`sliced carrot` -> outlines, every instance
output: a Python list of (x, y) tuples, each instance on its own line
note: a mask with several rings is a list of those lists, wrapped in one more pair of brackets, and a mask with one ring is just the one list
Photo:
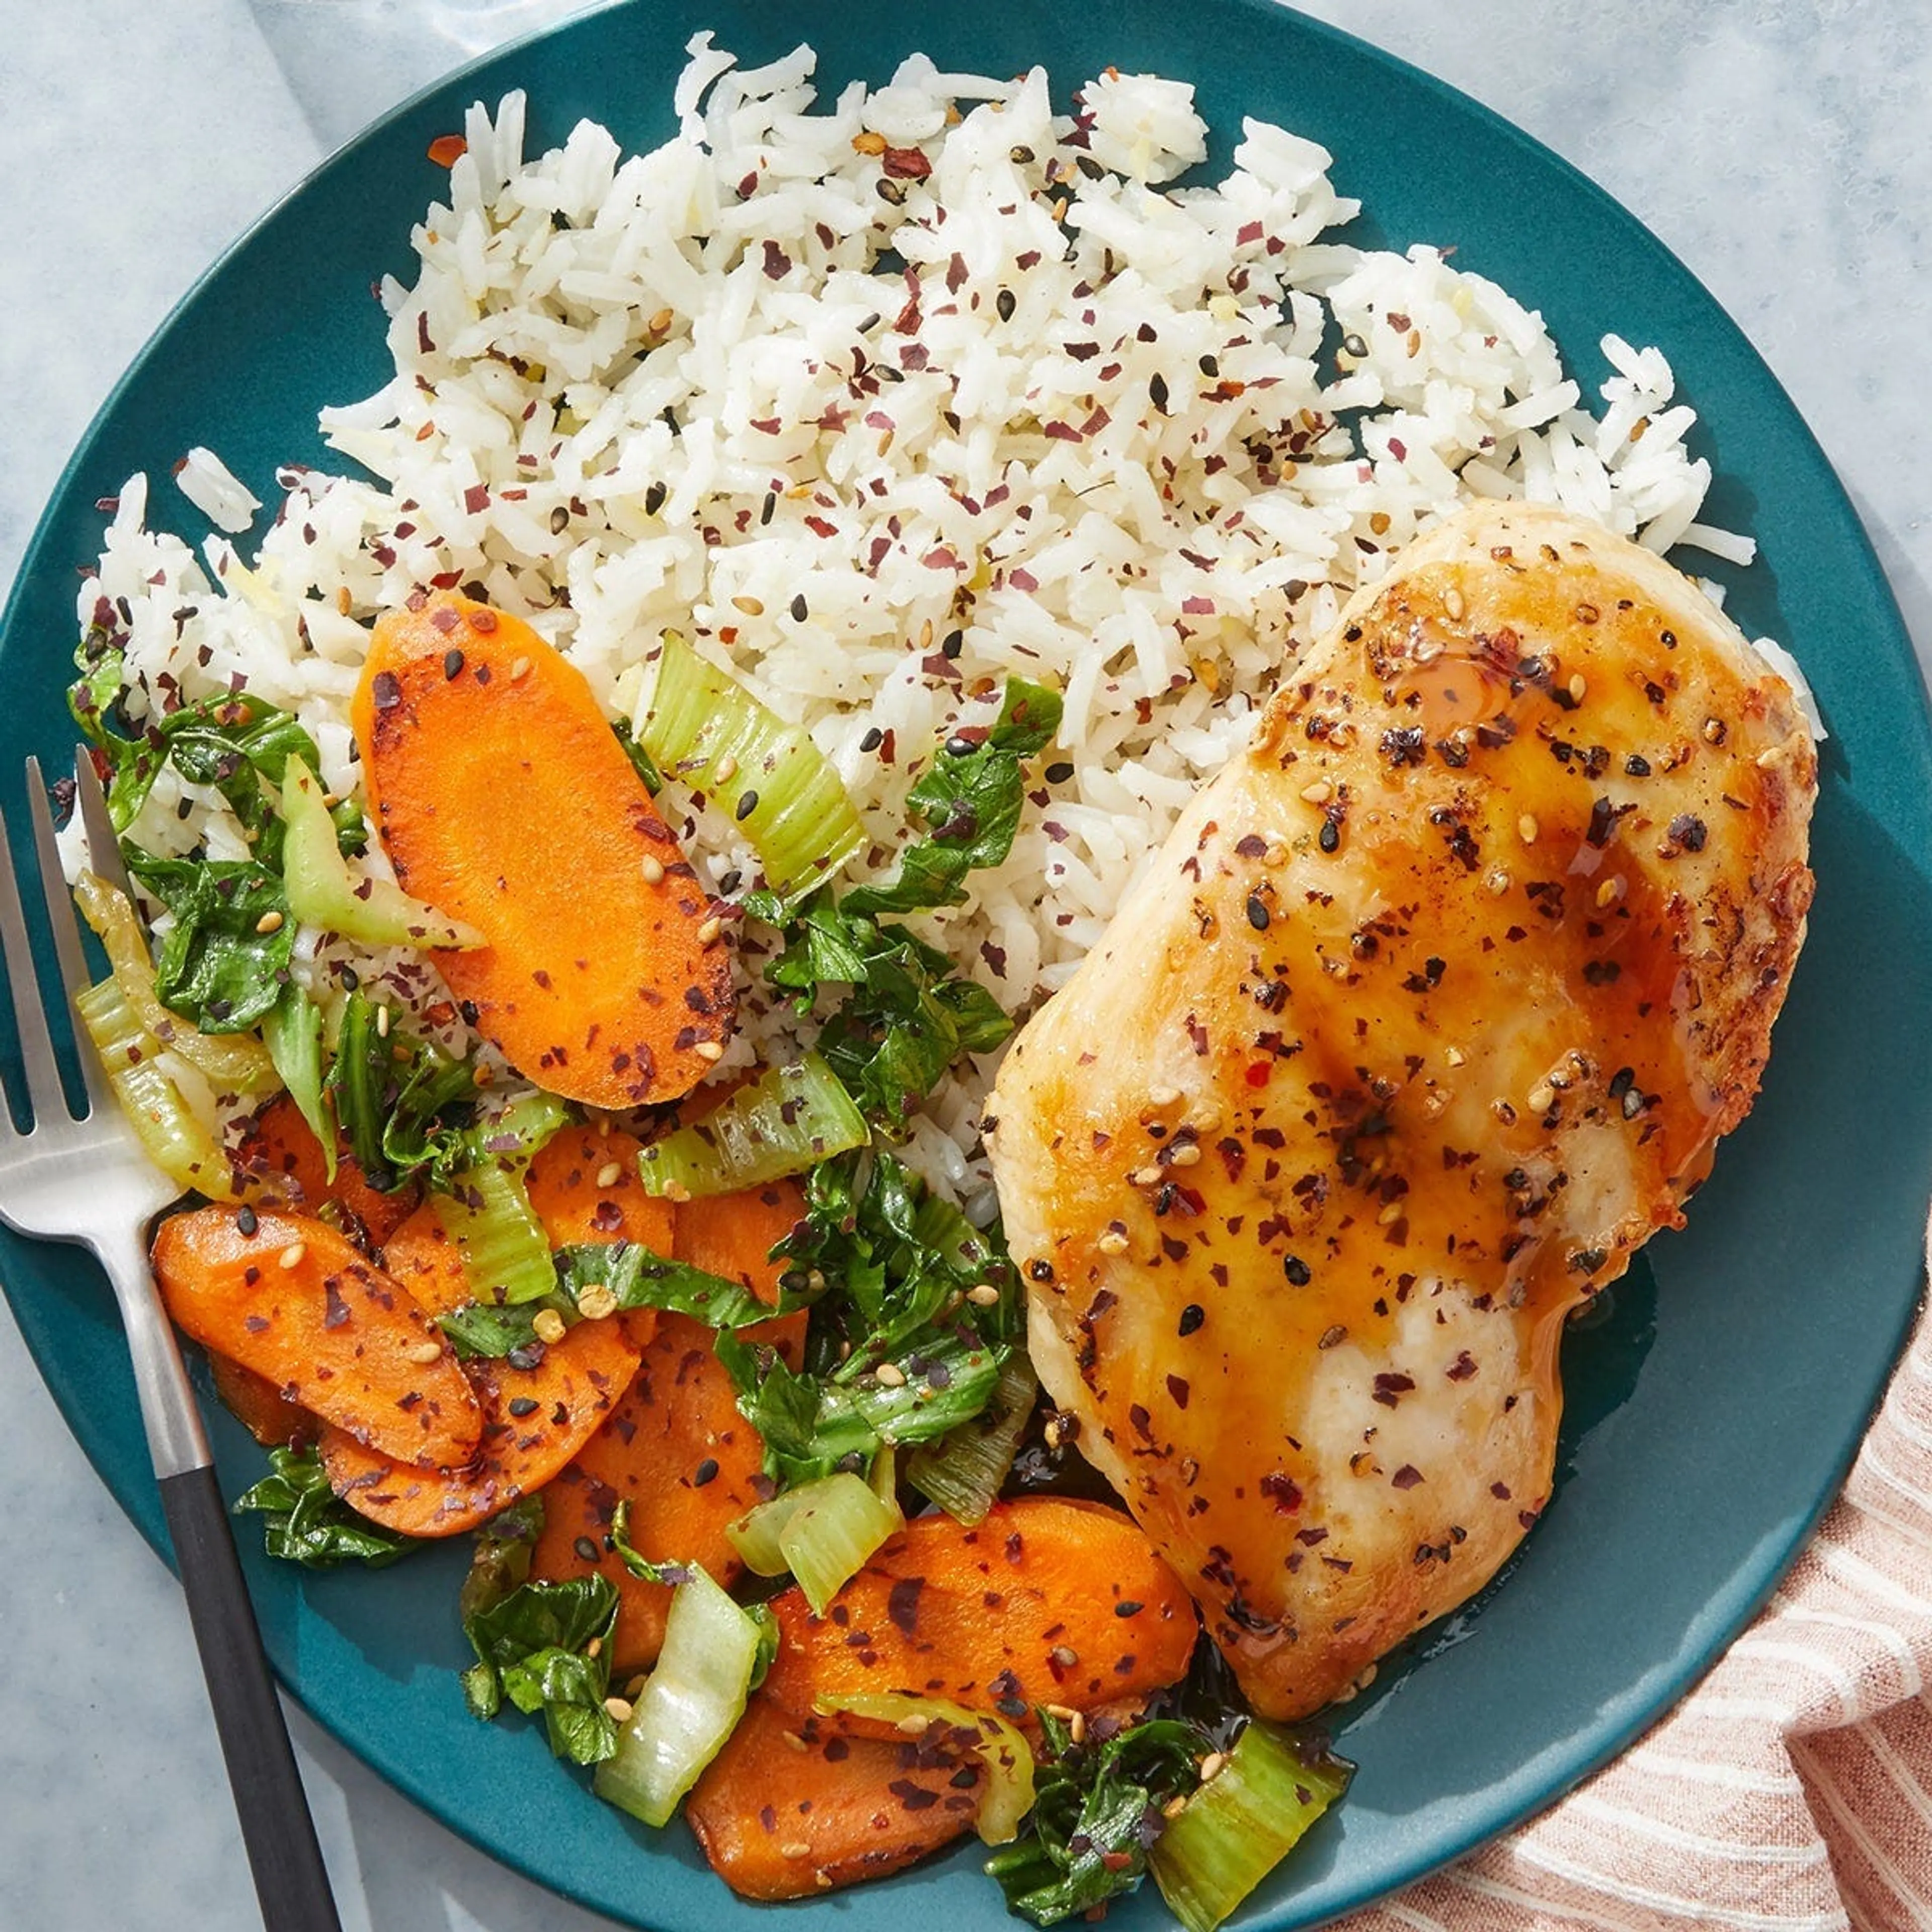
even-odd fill
[(224, 1405), (260, 1445), (267, 1448), (298, 1446), (313, 1441), (320, 1425), (312, 1413), (286, 1399), (277, 1385), (264, 1377), (223, 1355), (210, 1352), (207, 1360), (216, 1392)]
[(768, 1304), (776, 1305), (784, 1263), (770, 1260), (770, 1249), (791, 1232), (807, 1211), (803, 1192), (795, 1180), (787, 1179), (729, 1195), (696, 1198), (677, 1204), (674, 1252), (676, 1258), (739, 1283)]
[(712, 905), (580, 672), (519, 617), (441, 592), (378, 621), (352, 711), (374, 821), (405, 889), (486, 935), (482, 948), (435, 956), (452, 989), (478, 1010), (477, 1024), (518, 1070), (552, 1092), (611, 1109), (675, 1100), (705, 1077), (730, 1030), (734, 1000), (728, 954)]
[(430, 1468), (462, 1463), (476, 1451), (484, 1420), (476, 1396), (448, 1346), (406, 1294), (326, 1222), (274, 1210), (212, 1206), (164, 1220), (153, 1240), (153, 1265), (170, 1316), (192, 1339), (263, 1376), (286, 1396), (376, 1454)]
[(332, 1487), (361, 1513), (392, 1529), (416, 1537), (445, 1537), (472, 1528), (548, 1481), (583, 1448), (628, 1388), (642, 1356), (622, 1318), (584, 1322), (549, 1347), (527, 1368), (509, 1358), (474, 1361), (466, 1366), (484, 1416), (481, 1444), (473, 1460), (438, 1472), (411, 1468), (372, 1451), (340, 1430), (325, 1430), (319, 1446)]
[(572, 1125), (557, 1132), (531, 1161), (526, 1178), (529, 1201), (555, 1247), (620, 1239), (641, 1244), (659, 1255), (669, 1253), (673, 1238), (673, 1204), (646, 1193), (638, 1168), (641, 1144), (634, 1136), (616, 1130), (603, 1135), (592, 1127)]
[(290, 1096), (281, 1094), (258, 1114), (241, 1151), (245, 1170), (257, 1178), (265, 1195), (302, 1212), (315, 1214), (325, 1203), (334, 1203), (350, 1217), (350, 1234), (365, 1232), (370, 1243), (378, 1247), (416, 1206), (421, 1192), (413, 1184), (386, 1193), (373, 1188), (345, 1146), (339, 1151), (334, 1179), (329, 1179), (322, 1145)]
[[(1054, 1702), (1082, 1711), (1144, 1697), (1185, 1673), (1197, 1630), (1196, 1613), (1184, 1586), (1132, 1520), (1114, 1509), (1056, 1498), (1028, 1497), (999, 1504), (974, 1528), (941, 1514), (917, 1519), (886, 1543), (817, 1618), (795, 1588), (772, 1600), (783, 1639), (764, 1688), (774, 1702), (798, 1717), (812, 1714), (819, 1700), (891, 1690), (950, 1700), (971, 1709), (996, 1710), (1024, 1729), (1034, 1725), (1035, 1706)], [(856, 1735), (891, 1735), (890, 1724), (842, 1716), (835, 1726)]]
[(463, 1267), (459, 1245), (449, 1232), (433, 1198), (427, 1198), (388, 1237), (381, 1253), (386, 1270), (401, 1285), (425, 1314), (433, 1316), (448, 1313), (476, 1298)]
[(760, 1692), (689, 1796), (685, 1816), (712, 1867), (739, 1896), (771, 1902), (802, 1898), (898, 1870), (971, 1829), (980, 1806), (982, 1772), (973, 1753), (964, 1760), (919, 1742), (844, 1737), (817, 1719), (788, 1714)]
[[(628, 1534), (636, 1549), (656, 1562), (700, 1563), (718, 1582), (729, 1585), (743, 1568), (725, 1528), (762, 1498), (754, 1484), (762, 1466), (764, 1446), (755, 1429), (737, 1411), (734, 1384), (714, 1352), (712, 1330), (687, 1316), (664, 1314), (637, 1378), (601, 1427), (545, 1492), (546, 1523), (532, 1554), (532, 1574), (556, 1581), (600, 1571), (618, 1587), (622, 1600), (614, 1642), (614, 1666), (621, 1674), (650, 1665), (661, 1647), (671, 1594), (668, 1588), (634, 1577), (604, 1543), (618, 1502), (629, 1502)], [(802, 1317), (792, 1317), (784, 1325), (801, 1330)]]

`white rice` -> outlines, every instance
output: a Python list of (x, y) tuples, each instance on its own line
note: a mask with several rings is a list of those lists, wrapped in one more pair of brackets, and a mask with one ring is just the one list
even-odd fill
[[(1315, 143), (1252, 119), (1218, 184), (1162, 189), (1205, 154), (1204, 131), (1185, 82), (1108, 74), (1081, 91), (1074, 118), (1054, 114), (1044, 71), (1012, 82), (941, 74), (916, 56), (881, 86), (817, 102), (808, 49), (750, 73), (700, 34), (674, 98), (681, 132), (652, 154), (628, 156), (595, 124), (526, 160), (521, 96), (471, 110), (447, 194), (415, 231), (416, 285), (382, 285), (395, 376), (371, 398), (321, 412), (328, 442), (368, 475), (284, 472), (280, 512), (252, 555), (149, 530), (144, 478), (124, 489), (80, 614), (125, 637), (133, 715), (242, 683), (306, 721), (333, 789), (357, 782), (346, 711), (374, 615), (427, 584), (462, 585), (526, 616), (583, 670), (614, 716), (641, 709), (662, 632), (680, 630), (832, 758), (875, 842), (849, 877), (889, 876), (908, 831), (905, 791), (955, 721), (988, 718), (1010, 674), (1049, 681), (1065, 692), (1064, 729), (1006, 863), (974, 877), (968, 904), (917, 922), (1017, 1014), (1066, 980), (1197, 784), (1244, 740), (1253, 709), (1348, 596), (1434, 520), (1474, 494), (1555, 501), (1661, 551), (1683, 544), (1742, 564), (1752, 544), (1698, 520), (1709, 479), (1664, 356), (1609, 336), (1600, 412), (1586, 408), (1538, 314), (1434, 248), (1368, 252), (1322, 238), (1354, 213)], [(972, 1158), (988, 1064), (950, 1084), (914, 1131), (911, 1156), (944, 1185), (970, 1194), (985, 1179)], [(219, 802), (167, 779), (132, 830), (154, 848), (242, 850)], [(194, 452), (178, 480), (220, 528), (245, 529), (255, 501), (206, 452)], [(685, 830), (711, 883), (757, 877), (729, 822), (694, 812)], [(724, 1070), (782, 1048), (783, 1021), (758, 998), (755, 931), (748, 936), (744, 1031)]]

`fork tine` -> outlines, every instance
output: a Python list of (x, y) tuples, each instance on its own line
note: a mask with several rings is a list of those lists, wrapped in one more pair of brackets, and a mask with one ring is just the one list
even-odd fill
[(52, 1124), (56, 1117), (70, 1119), (57, 1062), (41, 1000), (4, 814), (0, 814), (0, 950), (4, 955), (34, 1124)]
[[(41, 886), (71, 1016), (74, 999), (89, 983), (88, 969), (80, 940), (74, 902), (60, 860), (45, 788), (38, 758), (29, 756), (26, 761), (27, 788)], [(92, 1107), (102, 1107), (111, 1100), (111, 1091), (98, 1057), (80, 1041), (76, 1021), (76, 1044)]]
[(81, 814), (88, 850), (88, 869), (134, 903), (134, 892), (110, 813), (106, 796), (91, 758), (84, 746), (76, 750), (75, 767), (77, 808)]

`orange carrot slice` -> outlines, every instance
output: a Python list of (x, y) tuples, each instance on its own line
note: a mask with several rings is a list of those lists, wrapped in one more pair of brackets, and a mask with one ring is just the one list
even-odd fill
[(298, 1446), (313, 1441), (320, 1424), (310, 1412), (285, 1398), (278, 1388), (267, 1378), (223, 1355), (210, 1352), (207, 1360), (216, 1393), (224, 1404), (262, 1447), (267, 1448)]
[(386, 1194), (370, 1186), (362, 1169), (344, 1147), (339, 1151), (334, 1180), (329, 1180), (322, 1145), (290, 1096), (284, 1093), (260, 1112), (242, 1150), (246, 1170), (257, 1178), (265, 1195), (288, 1207), (313, 1214), (325, 1203), (334, 1203), (350, 1217), (352, 1234), (359, 1228), (378, 1248), (416, 1207), (421, 1192), (413, 1184)]
[[(1034, 1706), (1052, 1702), (1084, 1711), (1145, 1696), (1184, 1674), (1197, 1633), (1196, 1613), (1184, 1587), (1130, 1517), (1113, 1509), (1056, 1498), (1028, 1497), (999, 1504), (974, 1528), (941, 1514), (917, 1519), (884, 1545), (817, 1618), (795, 1588), (772, 1600), (783, 1641), (764, 1689), (775, 1704), (799, 1717), (812, 1714), (820, 1700), (891, 1691), (946, 1700), (972, 1709), (995, 1710), (1025, 1730), (1034, 1724)], [(891, 1736), (891, 1725), (841, 1715), (834, 1727), (856, 1735)]]
[(545, 1349), (531, 1367), (519, 1367), (508, 1358), (467, 1364), (483, 1416), (481, 1445), (473, 1460), (438, 1472), (409, 1467), (373, 1451), (339, 1430), (325, 1430), (319, 1447), (333, 1488), (359, 1512), (386, 1526), (415, 1537), (439, 1538), (471, 1529), (548, 1481), (583, 1448), (628, 1388), (641, 1360), (641, 1349), (622, 1318), (584, 1322)]
[(485, 935), (484, 947), (435, 956), (452, 989), (478, 1010), (477, 1024), (519, 1070), (551, 1092), (617, 1109), (677, 1098), (706, 1075), (730, 1028), (734, 1002), (728, 955), (712, 906), (580, 672), (518, 617), (441, 592), (379, 620), (352, 710), (374, 821), (405, 889)]
[(153, 1265), (170, 1316), (190, 1338), (263, 1376), (286, 1397), (334, 1425), (335, 1432), (380, 1455), (428, 1467), (463, 1463), (476, 1451), (483, 1423), (477, 1400), (448, 1346), (392, 1280), (366, 1261), (344, 1236), (322, 1221), (275, 1210), (218, 1206), (174, 1216), (163, 1222), (153, 1240)]
[(982, 1773), (973, 1753), (963, 1759), (921, 1742), (844, 1736), (818, 1720), (787, 1713), (762, 1692), (754, 1694), (738, 1727), (696, 1784), (686, 1803), (686, 1817), (712, 1867), (739, 1896), (772, 1902), (802, 1898), (898, 1870), (971, 1829), (980, 1804)]
[(646, 1193), (637, 1165), (641, 1144), (634, 1137), (614, 1129), (607, 1135), (587, 1126), (569, 1126), (556, 1133), (532, 1160), (526, 1177), (527, 1196), (554, 1247), (622, 1240), (641, 1244), (659, 1256), (669, 1254), (674, 1238), (672, 1203)]

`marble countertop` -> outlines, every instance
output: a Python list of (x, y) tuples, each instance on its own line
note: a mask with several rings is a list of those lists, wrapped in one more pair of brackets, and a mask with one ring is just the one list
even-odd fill
[[(1932, 148), (1923, 118), (1932, 90), (1932, 0), (1460, 0), (1454, 8), (1417, 8), (1408, 0), (1310, 0), (1304, 10), (1365, 37), (1488, 103), (1592, 176), (1671, 246), (1746, 329), (1819, 436), (1864, 519), (1920, 651), (1932, 664), (1932, 436), (1926, 434), (1923, 347), (1932, 334)], [(0, 588), (4, 591), (66, 457), (124, 364), (210, 260), (360, 122), (471, 52), (566, 10), (548, 0), (68, 0), (56, 8), (0, 0), (0, 175), (32, 187), (12, 194), (0, 343)], [(0, 1648), (10, 1694), (0, 1738), (0, 1926), (52, 1932), (110, 1925), (236, 1932), (259, 1924), (178, 1589), (104, 1490), (60, 1420), (0, 1304), (0, 1493), (6, 1494), (8, 1560), (0, 1565)], [(472, 1850), (394, 1795), (297, 1713), (292, 1720), (348, 1932), (591, 1932), (607, 1922), (566, 1905)]]

